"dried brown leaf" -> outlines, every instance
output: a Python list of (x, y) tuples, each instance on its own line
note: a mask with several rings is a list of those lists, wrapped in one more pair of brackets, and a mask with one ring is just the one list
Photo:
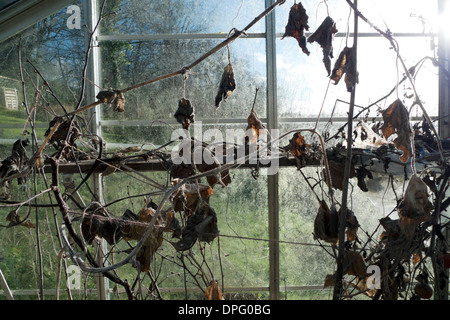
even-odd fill
[(264, 133), (266, 129), (263, 123), (260, 121), (256, 111), (255, 108), (252, 108), (251, 112), (247, 120), (247, 125), (248, 123), (246, 130), (250, 130), (251, 139), (250, 143), (252, 144), (256, 144), (260, 134)]
[[(354, 63), (353, 59), (354, 51), (352, 47), (345, 47), (341, 52), (337, 60), (336, 61), (330, 77), (334, 82), (335, 86), (339, 83), (342, 77), (345, 73), (345, 81), (348, 92), (351, 92), (353, 88), (355, 70), (354, 69)], [(358, 83), (358, 75), (356, 79), (355, 83)]]
[(308, 37), (308, 43), (317, 42), (322, 47), (323, 55), (323, 62), (327, 71), (329, 76), (331, 72), (331, 58), (333, 58), (333, 48), (332, 44), (333, 36), (338, 31), (335, 23), (331, 17), (327, 16), (319, 27), (312, 35)]
[(189, 99), (181, 98), (178, 104), (178, 108), (174, 115), (175, 119), (182, 125), (184, 129), (188, 129), (191, 123), (193, 123), (195, 115), (194, 114), (194, 108)]
[(227, 102), (228, 99), (236, 88), (236, 80), (235, 80), (233, 68), (231, 64), (228, 64), (224, 69), (219, 87), (218, 92), (215, 98), (215, 104), (216, 108), (219, 107), (221, 101)]
[(301, 3), (294, 3), (290, 10), (288, 22), (285, 28), (285, 32), (282, 38), (283, 40), (286, 36), (291, 37), (296, 39), (300, 47), (305, 54), (309, 55), (310, 53), (306, 45), (306, 38), (304, 35), (304, 30), (309, 31), (308, 20), (309, 18), (304, 7), (303, 7)]
[(319, 239), (334, 244), (338, 242), (338, 234), (339, 218), (338, 214), (334, 208), (330, 210), (327, 204), (322, 200), (315, 219), (314, 224), (314, 240)]
[(344, 268), (348, 267), (347, 268), (346, 274), (356, 276), (362, 279), (366, 277), (366, 266), (361, 254), (354, 251), (351, 251), (347, 250), (344, 254), (344, 259), (343, 264)]
[(210, 283), (210, 285), (208, 286), (204, 295), (207, 300), (225, 300), (216, 281), (214, 280), (213, 279)]
[(13, 226), (20, 225), (24, 227), (33, 229), (35, 227), (32, 222), (28, 219), (27, 219), (23, 221), (22, 220), (20, 217), (20, 216), (16, 210), (14, 210), (10, 212), (6, 218), (6, 222), (7, 220), (9, 222), (9, 226)]
[(394, 142), (395, 147), (403, 152), (403, 154), (400, 158), (401, 162), (406, 162), (411, 155), (412, 151), (411, 146), (411, 142), (410, 137), (411, 131), (409, 123), (409, 114), (406, 108), (400, 100), (396, 100), (385, 110), (382, 113), (384, 123), (381, 129), (384, 136), (387, 140), (391, 135), (397, 134), (397, 137)]

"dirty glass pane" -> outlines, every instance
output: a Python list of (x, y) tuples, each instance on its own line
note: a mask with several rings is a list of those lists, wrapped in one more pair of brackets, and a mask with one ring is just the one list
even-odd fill
[[(215, 211), (218, 219), (217, 223), (220, 236), (210, 243), (196, 243), (193, 249), (195, 259), (203, 263), (203, 268), (209, 271), (220, 285), (230, 289), (223, 292), (228, 299), (254, 299), (267, 297), (267, 292), (244, 288), (255, 287), (268, 287), (268, 282), (267, 185), (267, 178), (262, 174), (257, 180), (252, 176), (249, 169), (238, 169), (230, 172), (231, 184), (224, 188), (218, 186), (214, 187), (214, 193), (210, 198), (210, 205)], [(127, 209), (137, 214), (144, 205), (144, 196), (159, 204), (163, 194), (156, 188), (152, 187), (150, 181), (166, 186), (168, 182), (166, 172), (118, 173), (103, 176), (102, 183), (104, 187), (105, 203), (113, 216), (120, 217)], [(170, 242), (177, 242), (169, 233), (165, 233), (163, 244), (158, 250), (152, 265), (155, 278), (164, 298), (185, 298), (184, 290), (185, 282), (188, 289), (188, 299), (196, 299), (201, 298), (202, 294), (198, 292), (198, 283), (202, 281), (199, 275), (192, 277), (198, 271), (197, 267), (190, 256), (184, 257), (176, 251)], [(129, 245), (122, 240), (114, 251), (114, 262), (126, 257), (126, 252), (120, 251), (129, 249)], [(136, 270), (129, 265), (117, 270), (121, 276), (132, 281), (136, 275)], [(177, 212), (176, 216), (180, 223), (185, 220), (184, 213)], [(180, 266), (184, 261), (191, 273), (184, 273)], [(205, 256), (204, 260), (201, 255), (201, 251)], [(205, 179), (200, 183), (207, 183)], [(149, 281), (148, 277), (143, 280)]]
[[(438, 31), (437, 20), (437, 1), (405, 0), (392, 1), (386, 0), (367, 0), (358, 2), (358, 8), (363, 15), (376, 26), (385, 32), (388, 28), (392, 33), (430, 33)], [(328, 14), (337, 24), (337, 29), (341, 32), (346, 33), (348, 27), (353, 33), (353, 24), (354, 18), (352, 13), (350, 16), (350, 7), (347, 2), (325, 1), (316, 2), (311, 0), (301, 1), (301, 2), (307, 13), (308, 17), (309, 32), (314, 32)], [(292, 3), (287, 2), (277, 10), (277, 33), (284, 33), (290, 9)], [(376, 31), (360, 19), (359, 26), (359, 31), (363, 33)]]
[[(127, 100), (124, 113), (118, 114), (110, 108), (104, 108), (102, 118), (106, 120), (163, 120), (172, 119), (178, 105), (178, 101), (183, 97), (190, 100), (195, 109), (195, 119), (234, 118), (246, 118), (251, 110), (256, 89), (259, 89), (258, 96), (259, 112), (263, 118), (265, 114), (264, 102), (266, 90), (265, 45), (263, 39), (239, 39), (230, 45), (230, 57), (236, 83), (236, 88), (226, 102), (222, 101), (217, 109), (215, 105), (215, 100), (224, 68), (228, 63), (228, 55), (226, 47), (205, 60), (193, 69), (184, 83), (182, 75), (163, 80), (129, 92), (125, 95)], [(103, 79), (102, 88), (125, 88), (176, 71), (190, 64), (217, 45), (222, 40), (157, 40), (159, 41), (119, 42), (101, 41)]]
[[(167, 34), (190, 33), (227, 33), (233, 28), (242, 29), (265, 9), (264, 0), (235, 0), (223, 2), (213, 1), (200, 1), (196, 0), (180, 1), (167, 0), (163, 1), (143, 1), (130, 0), (126, 1), (108, 1), (104, 12), (114, 12), (114, 15), (108, 17), (100, 32), (107, 35), (116, 34), (136, 35), (143, 34)], [(264, 32), (264, 18), (252, 28), (251, 32)]]
[[(350, 95), (346, 88), (344, 77), (337, 85), (327, 77), (327, 73), (322, 61), (323, 56), (319, 46), (311, 46), (311, 55), (307, 56), (301, 52), (295, 40), (286, 38), (277, 42), (279, 52), (277, 56), (278, 90), (281, 117), (317, 117), (323, 105), (322, 116), (346, 117)], [(394, 89), (387, 99), (381, 101), (374, 107), (370, 109), (372, 115), (376, 115), (377, 106), (384, 109), (399, 97), (407, 105), (413, 105), (410, 96), (413, 92), (409, 81), (403, 81), (396, 91), (396, 85), (403, 77), (404, 73), (403, 68), (394, 51), (390, 49), (389, 42), (383, 38), (361, 37), (358, 41), (358, 62), (359, 82), (356, 88), (356, 110), (366, 107), (385, 97)], [(418, 66), (415, 78), (415, 87), (427, 111), (430, 116), (438, 116), (438, 70), (427, 57), (433, 57), (433, 50), (430, 50), (430, 39), (426, 37), (418, 38), (398, 38), (401, 56), (404, 60), (407, 68)], [(345, 38), (335, 38), (335, 59), (331, 59), (333, 67), (341, 48), (345, 47)], [(349, 37), (348, 42), (351, 47), (353, 39)]]

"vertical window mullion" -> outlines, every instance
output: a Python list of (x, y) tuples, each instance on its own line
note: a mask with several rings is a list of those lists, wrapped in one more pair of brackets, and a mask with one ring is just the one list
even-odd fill
[[(279, 255), (279, 210), (278, 187), (278, 174), (268, 175), (268, 213), (269, 217), (268, 221), (269, 235), (269, 239), (272, 240), (269, 245), (269, 281), (270, 299), (274, 300), (278, 300), (280, 296), (279, 285)], [(275, 12), (271, 12), (266, 18), (266, 57), (267, 79), (267, 122), (268, 130), (271, 131), (278, 128), (277, 95), (276, 66), (276, 47)], [(274, 3), (274, 0), (266, 0), (265, 6), (268, 7)]]

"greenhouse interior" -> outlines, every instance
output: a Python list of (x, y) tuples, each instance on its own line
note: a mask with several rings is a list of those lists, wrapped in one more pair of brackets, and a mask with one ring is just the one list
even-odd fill
[(450, 236), (450, 121), (450, 0), (183, 0), (0, 0), (0, 300), (167, 300), (174, 301), (234, 300), (449, 300)]

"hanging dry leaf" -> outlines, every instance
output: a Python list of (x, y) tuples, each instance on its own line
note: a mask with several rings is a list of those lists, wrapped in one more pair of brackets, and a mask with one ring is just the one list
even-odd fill
[(357, 184), (360, 189), (364, 192), (368, 192), (369, 191), (365, 181), (365, 178), (373, 179), (372, 171), (367, 170), (364, 166), (357, 169), (356, 170), (356, 175), (358, 183)]
[(324, 284), (324, 288), (329, 287), (335, 286), (336, 280), (336, 274), (327, 274), (325, 278)]
[(431, 220), (431, 211), (434, 207), (428, 199), (428, 189), (425, 183), (420, 178), (415, 175), (412, 175), (408, 184), (403, 200), (399, 206), (399, 217), (400, 215), (399, 225), (400, 229), (408, 240), (412, 240), (420, 223)]
[(308, 55), (311, 54), (307, 48), (306, 43), (306, 38), (304, 35), (304, 30), (309, 31), (308, 20), (309, 18), (304, 7), (303, 7), (301, 3), (294, 3), (290, 10), (288, 22), (285, 28), (285, 33), (281, 39), (283, 39), (287, 36), (292, 37), (296, 39), (303, 52)]
[[(328, 160), (330, 174), (331, 176), (332, 187), (338, 189), (342, 190), (343, 188), (343, 181), (345, 169), (345, 163), (332, 160), (330, 160), (329, 162)], [(352, 178), (356, 176), (355, 168), (354, 167), (352, 162), (350, 169), (350, 173), (349, 178)], [(326, 175), (326, 173), (324, 170), (324, 175)]]
[(387, 139), (392, 135), (397, 134), (397, 137), (394, 142), (395, 147), (403, 152), (403, 154), (400, 158), (401, 162), (406, 162), (411, 155), (412, 150), (410, 137), (411, 131), (409, 123), (409, 114), (406, 108), (400, 100), (395, 100), (387, 109), (382, 112), (383, 120), (384, 122), (381, 128), (383, 135)]
[(190, 101), (188, 99), (182, 98), (181, 97), (178, 104), (178, 108), (174, 115), (178, 123), (182, 124), (182, 125), (184, 129), (188, 129), (190, 125), (190, 124), (194, 122), (194, 108)]
[[(5, 179), (21, 172), (24, 168), (28, 160), (26, 151), (25, 147), (27, 147), (30, 143), (28, 139), (24, 140), (20, 139), (14, 142), (12, 149), (11, 155), (3, 160), (0, 169), (0, 179), (2, 188), (8, 183), (3, 179)], [(26, 177), (25, 176), (17, 178), (18, 184), (22, 184), (26, 182)]]
[(357, 239), (357, 232), (360, 226), (356, 216), (354, 214), (351, 210), (347, 210), (347, 228), (346, 232), (347, 236), (347, 241), (351, 242), (352, 241), (356, 241)]
[[(351, 92), (353, 88), (355, 70), (354, 69), (354, 63), (353, 59), (354, 51), (352, 47), (345, 47), (341, 52), (337, 60), (336, 61), (330, 77), (334, 82), (335, 85), (337, 85), (341, 79), (345, 73), (345, 81), (348, 92)], [(358, 75), (354, 82), (358, 84)]]
[[(194, 212), (200, 199), (208, 203), (210, 195), (214, 194), (214, 190), (208, 185), (197, 183), (192, 184), (185, 184), (176, 191), (171, 198), (174, 206), (174, 211), (185, 212), (188, 217)], [(179, 179), (175, 179), (171, 182), (174, 186), (181, 181)]]
[[(260, 121), (256, 111), (254, 107), (253, 107), (249, 116), (247, 120), (247, 133), (250, 133), (250, 144), (256, 144), (260, 134), (264, 133), (266, 128), (265, 128), (264, 124)], [(246, 140), (248, 139), (248, 136), (246, 136)], [(248, 145), (248, 140), (247, 142)]]
[(380, 224), (386, 231), (381, 234), (380, 236), (380, 240), (391, 241), (395, 241), (399, 239), (400, 235), (400, 233), (399, 220), (397, 219), (394, 220), (389, 217), (385, 217), (379, 220)]
[(204, 242), (211, 242), (218, 235), (219, 231), (217, 227), (217, 218), (216, 213), (213, 208), (210, 207), (209, 204), (202, 200), (198, 205), (193, 215), (191, 215), (187, 221), (186, 226), (182, 229), (180, 241), (172, 244), (177, 251), (181, 251), (190, 250), (197, 240)]
[(433, 207), (431, 203), (428, 199), (429, 198), (428, 189), (427, 185), (416, 175), (412, 175), (406, 188), (404, 198), (402, 202), (399, 207), (401, 211), (402, 216), (413, 218), (417, 218), (423, 221), (423, 220), (428, 218), (424, 216), (429, 216), (431, 211)]
[(419, 252), (415, 252), (414, 254), (413, 252), (412, 261), (415, 266), (416, 265), (422, 260), (421, 253)]
[(309, 43), (317, 42), (321, 46), (323, 53), (323, 62), (327, 71), (328, 77), (331, 72), (331, 58), (333, 58), (333, 48), (332, 44), (333, 36), (338, 31), (335, 23), (331, 17), (327, 16), (319, 27), (312, 35), (307, 38)]
[(303, 156), (305, 151), (310, 147), (310, 145), (305, 143), (305, 139), (304, 138), (299, 131), (293, 135), (293, 136), (288, 146), (283, 148), (284, 149), (288, 151), (293, 155), (296, 157), (301, 157)]
[(346, 270), (345, 274), (352, 275), (356, 276), (362, 279), (366, 277), (366, 267), (363, 259), (360, 253), (353, 251), (346, 250), (344, 254), (344, 258), (343, 262), (344, 270), (347, 269)]
[[(68, 119), (61, 120), (60, 118), (56, 117), (49, 122), (49, 127), (43, 135), (47, 137), (54, 131), (50, 138), (49, 137), (49, 141), (58, 151), (61, 147), (70, 146), (74, 146), (76, 141), (81, 137), (82, 133), (79, 125), (77, 121), (75, 120), (72, 121)], [(65, 148), (64, 158), (71, 159), (73, 155), (72, 148)], [(58, 125), (55, 132), (54, 129), (55, 125)]]
[(322, 200), (317, 214), (314, 223), (314, 238), (315, 240), (319, 239), (334, 244), (338, 242), (339, 217), (338, 213), (334, 207), (330, 210), (327, 204)]
[(113, 106), (114, 106), (113, 110), (119, 112), (124, 112), (125, 101), (125, 97), (122, 91), (116, 91), (117, 94), (116, 97), (113, 102)]
[(221, 101), (227, 102), (228, 99), (236, 88), (236, 83), (234, 75), (234, 72), (231, 64), (228, 64), (224, 69), (219, 87), (218, 92), (215, 99), (215, 104), (216, 108), (219, 107)]
[(104, 91), (100, 91), (97, 95), (96, 98), (101, 102), (110, 105), (112, 104), (114, 107), (114, 111), (120, 112), (124, 112), (125, 98), (123, 93), (119, 90), (108, 90)]
[(225, 300), (216, 281), (215, 280), (211, 280), (210, 285), (208, 286), (204, 295), (207, 300)]
[(23, 226), (27, 228), (35, 228), (35, 227), (32, 222), (28, 219), (27, 219), (23, 221), (22, 220), (16, 210), (14, 210), (10, 212), (6, 218), (6, 222), (7, 220), (9, 222), (9, 226), (14, 226), (19, 225)]

